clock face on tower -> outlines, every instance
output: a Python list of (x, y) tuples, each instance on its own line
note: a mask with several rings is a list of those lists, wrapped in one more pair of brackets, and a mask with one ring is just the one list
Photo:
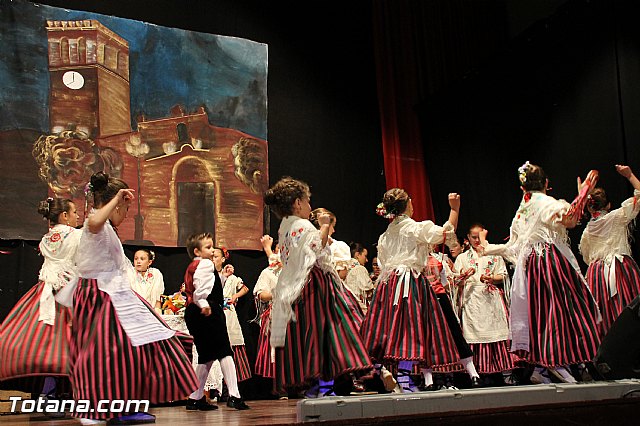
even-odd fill
[(81, 89), (84, 85), (84, 78), (79, 72), (75, 71), (67, 71), (62, 75), (62, 80), (66, 87), (74, 90)]

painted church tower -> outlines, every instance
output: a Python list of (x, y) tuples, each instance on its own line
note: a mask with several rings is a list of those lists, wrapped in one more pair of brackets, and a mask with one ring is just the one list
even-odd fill
[(50, 80), (50, 97), (49, 106), (50, 132), (56, 134), (64, 130), (76, 129), (85, 132), (93, 139), (131, 132), (129, 69), (129, 49), (127, 41), (95, 20), (81, 20), (79, 21), (47, 21), (48, 57)]

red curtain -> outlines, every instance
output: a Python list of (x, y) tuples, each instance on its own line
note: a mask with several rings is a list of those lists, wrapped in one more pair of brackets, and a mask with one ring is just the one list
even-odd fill
[(428, 178), (425, 167), (423, 151), (418, 119), (412, 107), (418, 103), (419, 94), (416, 89), (417, 79), (414, 60), (415, 56), (412, 50), (410, 22), (403, 22), (402, 10), (393, 6), (394, 2), (374, 1), (373, 25), (378, 95), (380, 112), (385, 175), (387, 189), (398, 187), (403, 188), (411, 196), (414, 209), (415, 220), (433, 219), (434, 215)]
[[(421, 135), (420, 117), (416, 111), (434, 94), (471, 71), (486, 58), (505, 46), (505, 6), (502, 0), (373, 0), (373, 33), (385, 174), (387, 188), (400, 187), (406, 190), (412, 198), (415, 212), (413, 217), (418, 220), (435, 219), (428, 174), (425, 167), (425, 150), (428, 145), (428, 135)], [(434, 161), (453, 161), (456, 157), (452, 152), (452, 158), (434, 159)], [(441, 205), (447, 200), (437, 200), (437, 205)]]

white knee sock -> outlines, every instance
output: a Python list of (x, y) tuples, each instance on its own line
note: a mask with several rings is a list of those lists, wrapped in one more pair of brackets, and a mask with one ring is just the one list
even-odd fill
[(432, 369), (430, 368), (421, 368), (421, 373), (423, 374), (425, 381), (425, 386), (428, 386), (433, 384), (433, 378)]
[(208, 363), (204, 364), (197, 364), (195, 371), (198, 382), (198, 389), (192, 393), (189, 397), (191, 399), (197, 400), (201, 399), (204, 395), (204, 388), (210, 370), (213, 363), (213, 361), (209, 361)]
[(471, 378), (475, 377), (479, 377), (479, 375), (476, 370), (475, 366), (473, 362), (473, 357), (471, 356), (460, 360), (460, 364), (461, 362), (463, 364), (465, 369), (468, 373)]
[(229, 391), (229, 395), (237, 398), (241, 398), (238, 387), (237, 380), (237, 376), (235, 364), (233, 359), (230, 355), (220, 360), (220, 364), (224, 379)]

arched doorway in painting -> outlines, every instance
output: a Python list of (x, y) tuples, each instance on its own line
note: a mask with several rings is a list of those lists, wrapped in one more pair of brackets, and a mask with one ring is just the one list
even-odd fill
[(175, 175), (175, 189), (177, 209), (178, 232), (177, 245), (184, 246), (187, 237), (194, 233), (208, 232), (215, 236), (215, 185), (205, 165), (200, 159), (194, 157), (185, 159), (175, 166), (177, 169)]

